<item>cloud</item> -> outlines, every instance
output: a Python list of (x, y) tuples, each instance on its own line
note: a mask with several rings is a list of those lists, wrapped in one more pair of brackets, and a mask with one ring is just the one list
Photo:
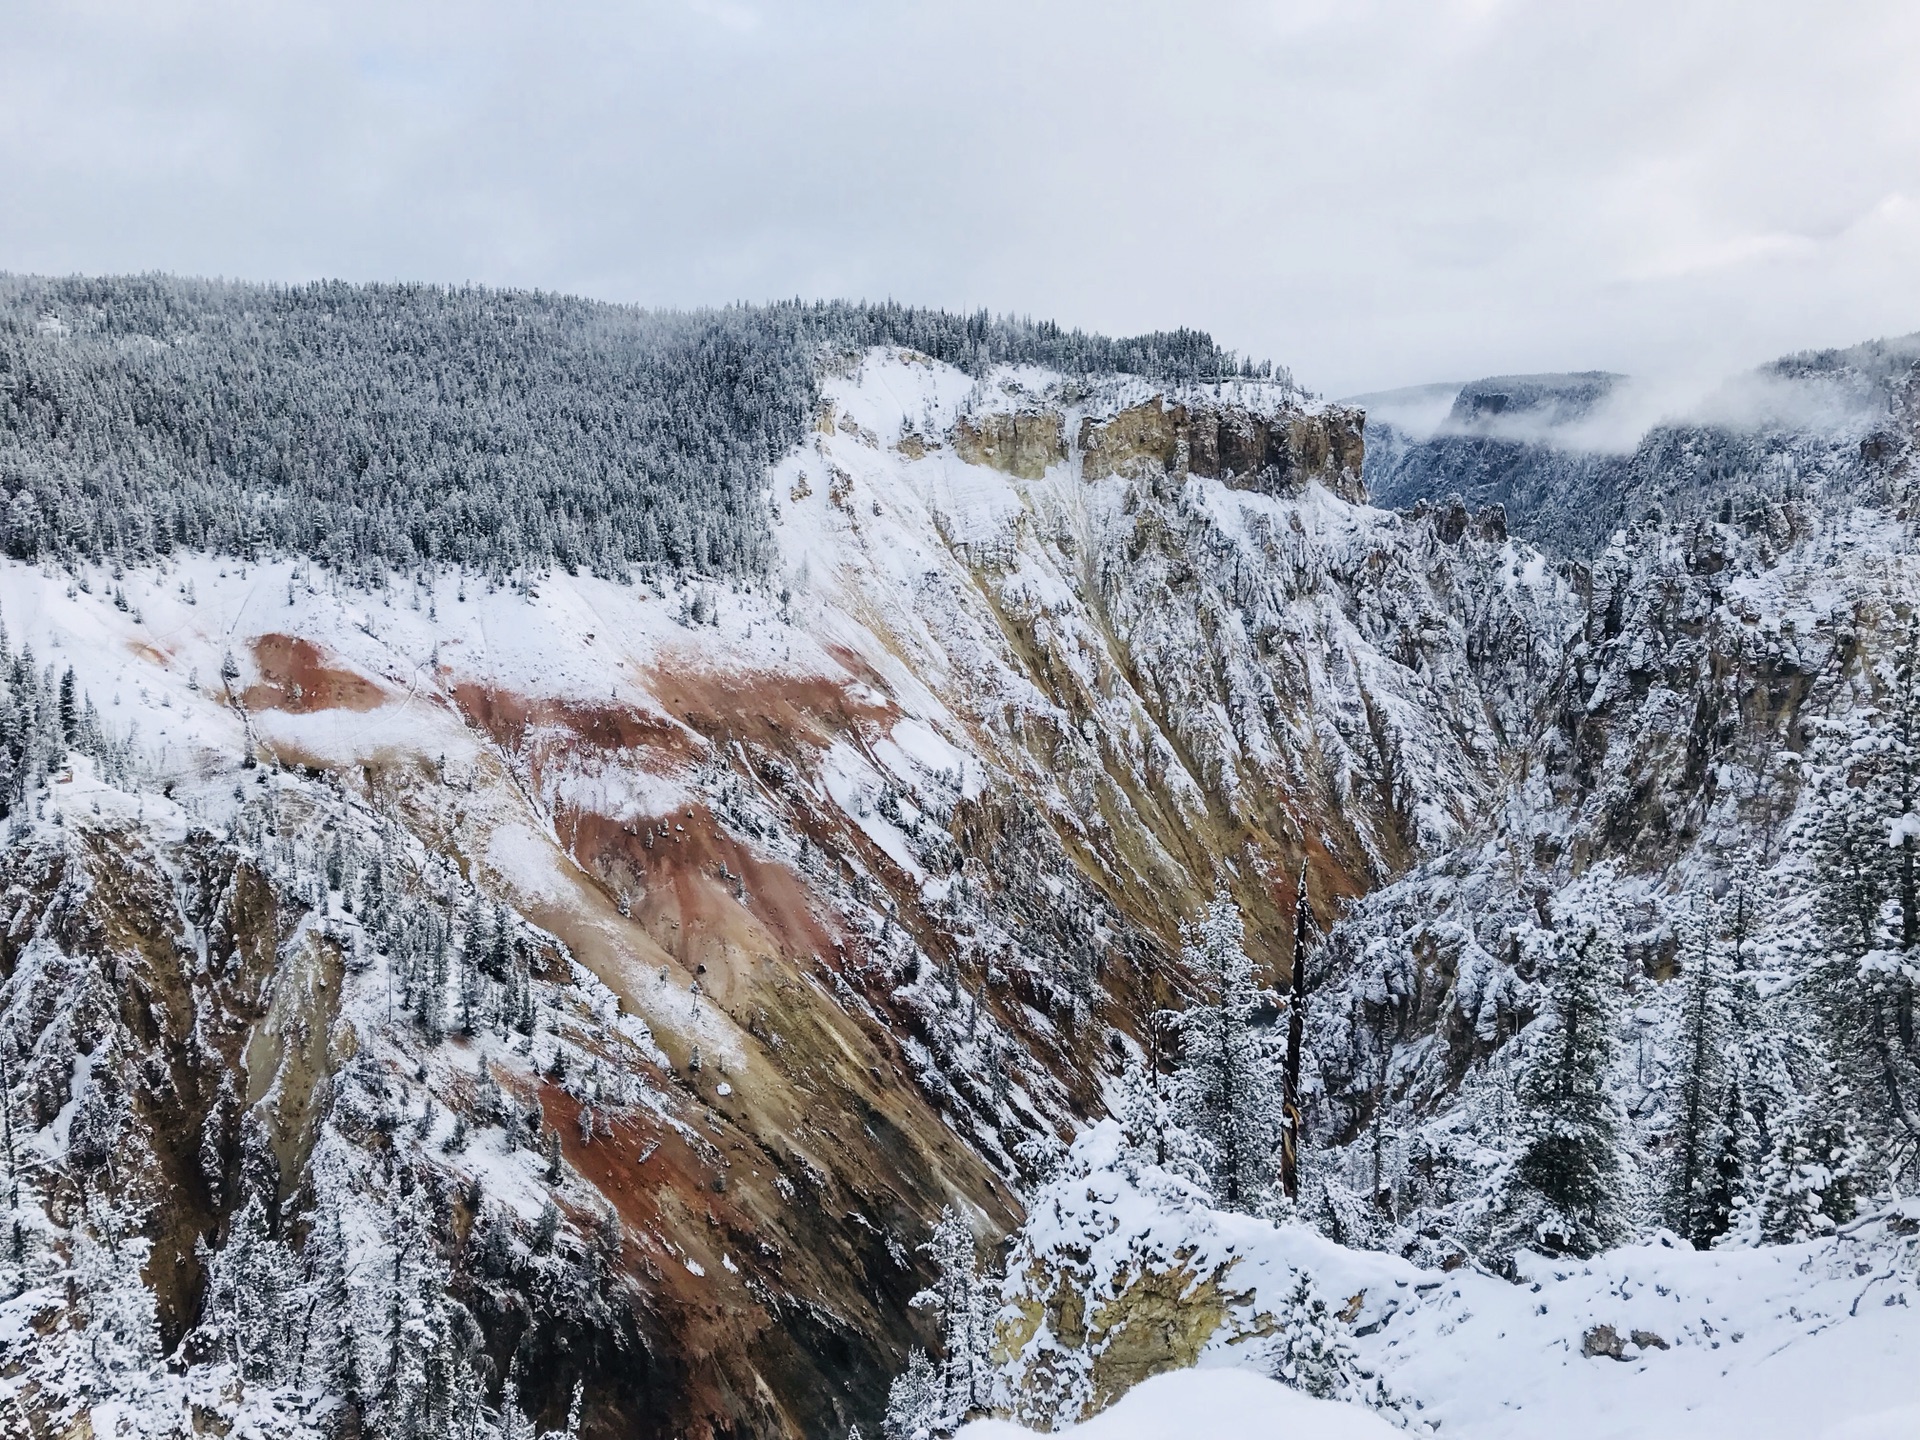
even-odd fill
[(1723, 373), (1789, 349), (1920, 328), (1920, 222), (1907, 192), (1920, 168), (1920, 6), (1876, 0), (1820, 9), (1773, 0), (1620, 0), (1603, 8), (1540, 0), (1233, 0), (1206, 7), (1000, 0), (751, 4), (736, 0), (642, 0), (529, 7), (500, 1), (17, 0), (0, 53), (0, 267), (51, 271), (167, 269), (279, 279), (402, 277), (548, 286), (659, 305), (836, 293), (1015, 310), (1114, 331), (1194, 323), (1332, 393), (1491, 373), (1574, 368)]
[(722, 0), (690, 0), (690, 8), (697, 14), (704, 16), (725, 29), (738, 34), (747, 34), (757, 29), (761, 22), (761, 15), (750, 6)]

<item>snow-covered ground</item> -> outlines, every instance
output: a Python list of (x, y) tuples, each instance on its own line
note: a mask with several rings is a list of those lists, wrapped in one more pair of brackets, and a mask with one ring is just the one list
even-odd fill
[[(1117, 1293), (1128, 1274), (1180, 1265), (1246, 1295), (1203, 1353), (1185, 1395), (1200, 1396), (1211, 1378), (1232, 1397), (1246, 1390), (1236, 1370), (1262, 1363), (1256, 1331), (1261, 1313), (1283, 1316), (1298, 1273), (1307, 1274), (1330, 1307), (1350, 1317), (1345, 1333), (1362, 1365), (1380, 1377), (1409, 1425), (1477, 1440), (1852, 1440), (1920, 1435), (1920, 1403), (1912, 1367), (1920, 1352), (1920, 1203), (1906, 1202), (1826, 1238), (1797, 1245), (1699, 1252), (1667, 1236), (1580, 1261), (1523, 1257), (1521, 1284), (1467, 1265), (1450, 1272), (1422, 1269), (1390, 1255), (1344, 1249), (1310, 1229), (1213, 1210), (1186, 1184), (1122, 1157), (1117, 1127), (1105, 1121), (1077, 1142), (1069, 1171), (1038, 1198), (1012, 1263), (1016, 1279), (1036, 1257), (1081, 1268), (1083, 1294)], [(1140, 1429), (1115, 1430), (1115, 1436), (1175, 1435), (1155, 1417), (1180, 1413), (1143, 1404)], [(1202, 1427), (1227, 1440), (1279, 1431)]]
[[(1389, 1440), (1399, 1432), (1375, 1414), (1356, 1406), (1312, 1398), (1271, 1379), (1245, 1370), (1188, 1370), (1156, 1376), (1133, 1389), (1115, 1405), (1090, 1420), (1059, 1433), (1082, 1440), (1278, 1440)], [(962, 1427), (955, 1440), (1025, 1440), (1036, 1433), (1006, 1421), (981, 1421)]]

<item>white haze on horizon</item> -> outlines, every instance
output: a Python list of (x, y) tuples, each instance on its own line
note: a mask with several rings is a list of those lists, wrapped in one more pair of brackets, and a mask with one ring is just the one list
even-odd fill
[(1871, 429), (1885, 407), (1883, 390), (1823, 375), (1781, 375), (1762, 367), (1726, 376), (1694, 368), (1640, 376), (1618, 375), (1604, 396), (1586, 413), (1569, 420), (1526, 410), (1477, 417), (1468, 423), (1452, 418), (1454, 401), (1468, 382), (1413, 387), (1350, 397), (1344, 402), (1365, 408), (1370, 424), (1382, 424), (1415, 441), (1453, 433), (1549, 445), (1562, 450), (1612, 454), (1630, 453), (1654, 428), (1669, 425), (1695, 425), (1741, 431), (1768, 429), (1835, 432)]
[(649, 0), (525, 7), (502, 0), (14, 0), (0, 47), (0, 269), (59, 273), (160, 270), (272, 280), (401, 278), (532, 286), (658, 306), (841, 295), (1030, 314), (1115, 334), (1192, 324), (1332, 395), (1454, 377), (1560, 370), (1723, 376), (1787, 352), (1920, 328), (1920, 5), (1894, 0), (1817, 7), (1783, 0), (1232, 0), (1200, 8), (1108, 2)]

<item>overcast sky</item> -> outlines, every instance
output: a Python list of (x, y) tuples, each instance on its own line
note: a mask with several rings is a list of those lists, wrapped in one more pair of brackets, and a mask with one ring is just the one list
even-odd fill
[(1920, 3), (1900, 0), (1292, 0), (1262, 4), (1025, 3), (490, 0), (280, 0), (0, 0), (0, 268), (36, 272), (164, 270), (279, 280), (405, 278), (537, 286), (657, 305), (800, 296), (878, 297), (1030, 313), (1113, 333), (1194, 324), (1332, 394), (1516, 370), (1604, 367), (1646, 373), (1743, 365), (1787, 350), (1920, 329)]

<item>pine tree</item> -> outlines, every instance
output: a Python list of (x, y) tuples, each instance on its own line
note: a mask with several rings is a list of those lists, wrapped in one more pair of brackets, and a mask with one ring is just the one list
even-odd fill
[(549, 1197), (544, 1202), (535, 1223), (532, 1241), (534, 1252), (542, 1254), (550, 1253), (557, 1238), (560, 1225), (560, 1212), (554, 1201)]
[(140, 1259), (143, 1243), (114, 1235), (119, 1217), (109, 1214), (99, 1220), (104, 1239), (96, 1239), (82, 1227), (74, 1240), (73, 1273), (80, 1305), (85, 1381), (91, 1394), (103, 1397), (142, 1389), (147, 1375), (160, 1360), (157, 1302), (141, 1275)]
[(230, 1219), (226, 1242), (207, 1264), (207, 1291), (202, 1310), (202, 1331), (251, 1383), (273, 1385), (292, 1379), (298, 1346), (295, 1330), (301, 1316), (299, 1267), (286, 1247), (269, 1234), (265, 1209), (255, 1196)]
[(343, 1394), (351, 1404), (363, 1407), (370, 1398), (361, 1391), (363, 1371), (359, 1349), (358, 1297), (350, 1273), (349, 1247), (338, 1207), (328, 1207), (309, 1235), (304, 1252), (310, 1277), (309, 1286), (315, 1321), (297, 1332), (291, 1373), (295, 1384), (314, 1382)]
[[(1883, 727), (1882, 806), (1888, 825), (1890, 883), (1899, 914), (1892, 943), (1905, 956), (1920, 948), (1920, 622), (1910, 622), (1907, 632), (1891, 659), (1877, 668), (1877, 676), (1887, 696), (1886, 717)], [(1906, 1008), (1904, 1030), (1910, 1041), (1912, 1026), (1911, 975), (1908, 986), (1900, 1001)]]
[(1792, 1243), (1823, 1235), (1854, 1217), (1862, 1158), (1844, 1095), (1818, 1091), (1798, 1099), (1780, 1119), (1775, 1143), (1762, 1168), (1754, 1219), (1755, 1239), (1762, 1243)]
[[(1719, 1123), (1712, 1138), (1709, 1169), (1704, 1193), (1694, 1210), (1701, 1232), (1717, 1244), (1736, 1232), (1751, 1190), (1756, 1139), (1742, 1081), (1737, 1076), (1726, 1086)], [(1689, 1236), (1698, 1247), (1700, 1238)]]
[(1729, 1202), (1719, 1191), (1727, 1178), (1721, 1168), (1729, 1153), (1723, 1134), (1724, 1099), (1728, 1092), (1732, 1025), (1725, 957), (1718, 937), (1718, 910), (1704, 893), (1689, 896), (1680, 920), (1677, 958), (1681, 968), (1681, 1031), (1676, 1067), (1674, 1149), (1667, 1179), (1667, 1212), (1670, 1226), (1698, 1248), (1709, 1248), (1724, 1230), (1730, 1217)]
[(1920, 820), (1914, 813), (1911, 774), (1917, 749), (1904, 736), (1905, 722), (1892, 727), (1882, 714), (1832, 738), (1824, 748), (1825, 770), (1811, 808), (1805, 846), (1815, 881), (1815, 914), (1822, 931), (1813, 987), (1825, 1024), (1826, 1046), (1862, 1098), (1873, 1097), (1878, 1129), (1887, 1135), (1886, 1151), (1911, 1152), (1920, 1138), (1920, 1038), (1915, 1035), (1914, 998), (1920, 975), (1920, 945), (1907, 943), (1920, 920), (1910, 912), (1905, 888), (1913, 884), (1910, 844)]
[(932, 1310), (941, 1331), (942, 1355), (938, 1378), (940, 1429), (955, 1429), (986, 1401), (992, 1377), (989, 1359), (992, 1311), (990, 1292), (980, 1274), (976, 1240), (970, 1228), (952, 1206), (945, 1207), (924, 1249), (933, 1261), (937, 1277), (933, 1286), (914, 1297), (913, 1305)]
[(1281, 1183), (1285, 1198), (1290, 1202), (1298, 1199), (1301, 1150), (1304, 1138), (1304, 1101), (1302, 1079), (1308, 1001), (1310, 994), (1310, 952), (1314, 926), (1308, 887), (1308, 865), (1301, 862), (1294, 900), (1294, 925), (1287, 1016), (1287, 1040), (1282, 1072)]
[(1181, 1124), (1202, 1142), (1215, 1202), (1226, 1210), (1257, 1211), (1274, 1185), (1284, 1086), (1270, 1031), (1255, 1024), (1266, 997), (1254, 984), (1252, 965), (1242, 945), (1242, 921), (1236, 906), (1221, 893), (1184, 934), (1183, 963), (1206, 982), (1218, 998), (1188, 1010), (1181, 1019), (1182, 1063), (1172, 1087)]
[(580, 1427), (584, 1393), (583, 1382), (576, 1380), (571, 1396), (564, 1424), (560, 1430), (544, 1432), (540, 1440), (577, 1440)]
[(1811, 831), (1810, 854), (1818, 881), (1817, 912), (1833, 949), (1857, 963), (1881, 947), (1881, 913), (1889, 893), (1888, 845), (1877, 799), (1870, 785), (1849, 783), (1845, 772), (1828, 774), (1817, 797)]
[(1120, 1127), (1124, 1156), (1137, 1165), (1149, 1165), (1189, 1180), (1204, 1181), (1206, 1172), (1193, 1136), (1180, 1125), (1167, 1085), (1142, 1060), (1130, 1060), (1116, 1081), (1114, 1117)]
[(1284, 1310), (1280, 1348), (1275, 1358), (1273, 1376), (1287, 1385), (1319, 1398), (1359, 1398), (1363, 1377), (1353, 1351), (1330, 1310), (1305, 1271), (1296, 1271)]
[(447, 1357), (449, 1324), (448, 1269), (436, 1250), (418, 1209), (402, 1197), (383, 1297), (386, 1356), (378, 1409), (393, 1440), (424, 1440), (438, 1431), (451, 1391)]
[(1766, 883), (1752, 851), (1746, 850), (1737, 855), (1729, 875), (1727, 889), (1720, 908), (1720, 915), (1727, 952), (1728, 967), (1735, 976), (1752, 969), (1754, 944), (1763, 927), (1766, 901)]
[(883, 1429), (884, 1440), (931, 1440), (945, 1431), (945, 1400), (943, 1380), (924, 1351), (916, 1347), (910, 1354), (907, 1369), (891, 1383)]
[(57, 718), (60, 739), (68, 745), (76, 743), (79, 737), (79, 706), (75, 673), (70, 666), (62, 675), (59, 684)]
[(500, 1411), (499, 1440), (536, 1440), (536, 1429), (520, 1405), (519, 1364), (517, 1354), (510, 1365), (503, 1387)]
[(446, 1421), (442, 1433), (450, 1440), (493, 1440), (499, 1431), (489, 1422), (485, 1390), (480, 1374), (470, 1355), (457, 1355), (450, 1374), (450, 1388), (446, 1405)]
[(1620, 970), (1620, 944), (1610, 893), (1604, 888), (1561, 920), (1547, 1009), (1530, 1034), (1516, 1088), (1521, 1104), (1519, 1157), (1514, 1169), (1507, 1218), (1513, 1238), (1552, 1253), (1590, 1255), (1616, 1241), (1623, 1231), (1620, 1203), (1619, 1121), (1606, 1084), (1616, 1050), (1615, 1021)]

